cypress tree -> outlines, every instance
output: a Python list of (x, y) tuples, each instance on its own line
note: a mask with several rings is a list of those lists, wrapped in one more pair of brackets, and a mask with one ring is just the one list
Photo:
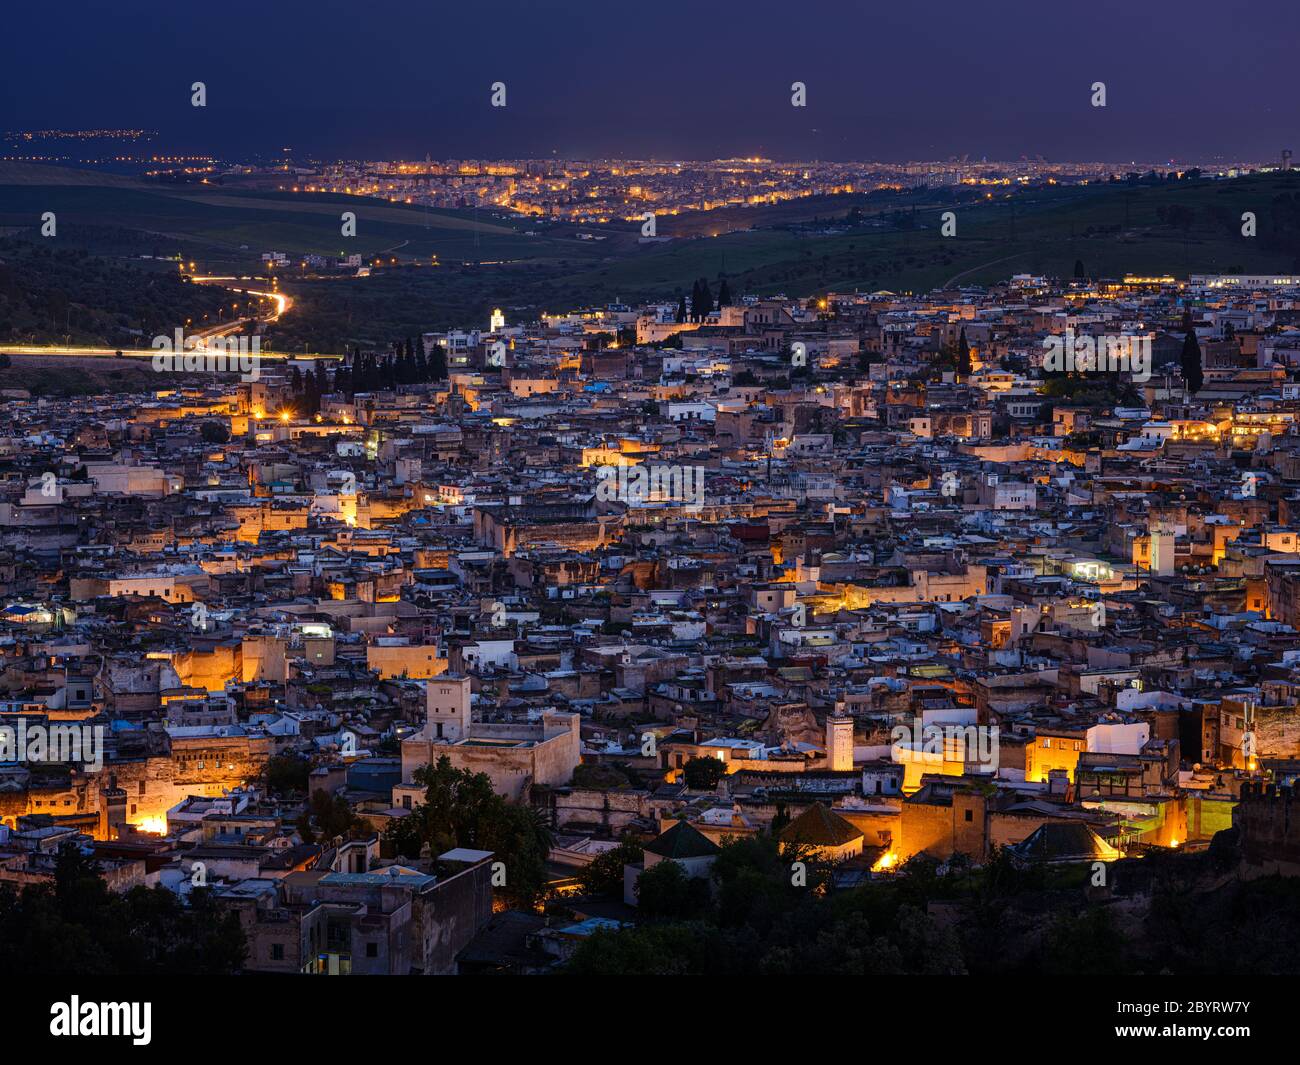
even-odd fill
[(701, 321), (713, 310), (713, 298), (706, 279), (700, 279), (700, 285), (701, 307), (699, 313), (699, 317)]
[(960, 375), (969, 376), (972, 371), (971, 351), (967, 342), (964, 326), (960, 331), (957, 349), (957, 371)]
[(1198, 393), (1204, 382), (1201, 351), (1189, 316), (1185, 321), (1186, 332), (1180, 358), (1181, 371), (1185, 384), (1185, 389), (1192, 394)]
[(448, 376), (448, 370), (446, 352), (442, 345), (435, 345), (431, 352), (429, 363), (429, 380), (438, 382), (446, 380)]

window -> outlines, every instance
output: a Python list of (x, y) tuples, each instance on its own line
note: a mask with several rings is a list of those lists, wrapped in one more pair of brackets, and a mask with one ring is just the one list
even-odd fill
[(280, 961), (284, 959), (284, 945), (276, 943), (278, 944), (272, 944), (270, 950), (270, 958), (274, 961)]
[(964, 818), (966, 822), (973, 822), (973, 811), (967, 808), (964, 812)]
[(377, 943), (371, 942), (366, 943), (366, 954), (367, 958), (377, 958), (378, 954), (378, 947)]

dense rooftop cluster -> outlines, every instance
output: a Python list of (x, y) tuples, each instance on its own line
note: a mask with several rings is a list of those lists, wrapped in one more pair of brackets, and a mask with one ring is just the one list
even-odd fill
[[(546, 970), (598, 930), (637, 920), (638, 880), (666, 860), (700, 880), (736, 838), (774, 838), (824, 863), (840, 887), (889, 877), (911, 859), (983, 864), (1004, 851), (1022, 865), (1131, 862), (1156, 849), (1200, 850), (1235, 824), (1248, 865), (1297, 872), (1300, 851), (1269, 811), (1300, 770), (1300, 435), (1300, 279), (1268, 276), (1059, 281), (1022, 275), (994, 289), (751, 298), (701, 279), (690, 302), (601, 308), (434, 334), (339, 360), (264, 362), (254, 376), (216, 373), (114, 400), (6, 398), (0, 416), (1, 721), (16, 744), (66, 725), (87, 747), (75, 757), (0, 751), (0, 881), (24, 886), (53, 878), (61, 845), (92, 848), (112, 886), (161, 885), (184, 897), (200, 887), (241, 917), (252, 969), (298, 971)], [(590, 870), (613, 863), (617, 882), (596, 899)], [(571, 921), (538, 912), (546, 897), (568, 899)], [(467, 814), (464, 793), (488, 781)]]

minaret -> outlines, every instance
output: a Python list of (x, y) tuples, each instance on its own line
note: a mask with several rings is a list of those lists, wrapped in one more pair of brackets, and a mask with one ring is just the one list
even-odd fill
[(1150, 531), (1150, 571), (1153, 575), (1168, 576), (1174, 573), (1175, 538), (1172, 532), (1161, 523), (1157, 523)]
[(826, 728), (826, 742), (828, 767), (833, 771), (852, 771), (854, 767), (853, 756), (854, 749), (853, 726), (853, 718), (837, 711), (828, 716)]
[(470, 709), (470, 678), (459, 674), (445, 674), (426, 680), (426, 720), (424, 728), (424, 738), (435, 742), (440, 741), (454, 742), (469, 738), (471, 716)]

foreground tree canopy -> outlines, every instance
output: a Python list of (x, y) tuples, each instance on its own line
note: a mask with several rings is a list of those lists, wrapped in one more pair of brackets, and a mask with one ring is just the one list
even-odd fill
[(30, 975), (213, 975), (238, 973), (246, 957), (245, 938), (236, 914), (219, 910), (208, 889), (194, 889), (187, 904), (169, 889), (136, 887), (122, 894), (112, 892), (97, 871), (94, 860), (69, 843), (59, 852), (53, 882), (30, 885), (16, 892), (6, 885), (0, 886), (0, 964), (6, 972)]
[[(783, 847), (768, 834), (725, 841), (708, 880), (687, 880), (675, 863), (662, 861), (642, 877), (637, 926), (596, 933), (575, 952), (566, 971), (584, 975), (858, 974), (1075, 975), (1269, 973), (1300, 973), (1300, 879), (1272, 876), (1246, 881), (1222, 878), (1235, 863), (1234, 841), (1224, 838), (1207, 854), (1158, 853), (1110, 867), (1117, 891), (1090, 894), (1090, 866), (1023, 867), (1003, 850), (978, 869), (957, 855), (944, 866), (922, 856), (908, 861), (898, 875), (852, 887), (835, 887), (836, 867)], [(792, 884), (792, 862), (806, 865), (806, 887)]]
[(385, 855), (412, 860), (420, 857), (426, 844), (432, 857), (459, 846), (493, 852), (497, 861), (504, 863), (506, 881), (497, 891), (514, 905), (530, 908), (544, 895), (547, 880), (545, 864), (551, 845), (551, 833), (540, 812), (529, 807), (511, 804), (494, 791), (488, 775), (455, 768), (444, 754), (434, 765), (422, 767), (413, 774), (414, 782), (425, 787), (425, 800), (408, 816), (391, 822), (382, 840)]

